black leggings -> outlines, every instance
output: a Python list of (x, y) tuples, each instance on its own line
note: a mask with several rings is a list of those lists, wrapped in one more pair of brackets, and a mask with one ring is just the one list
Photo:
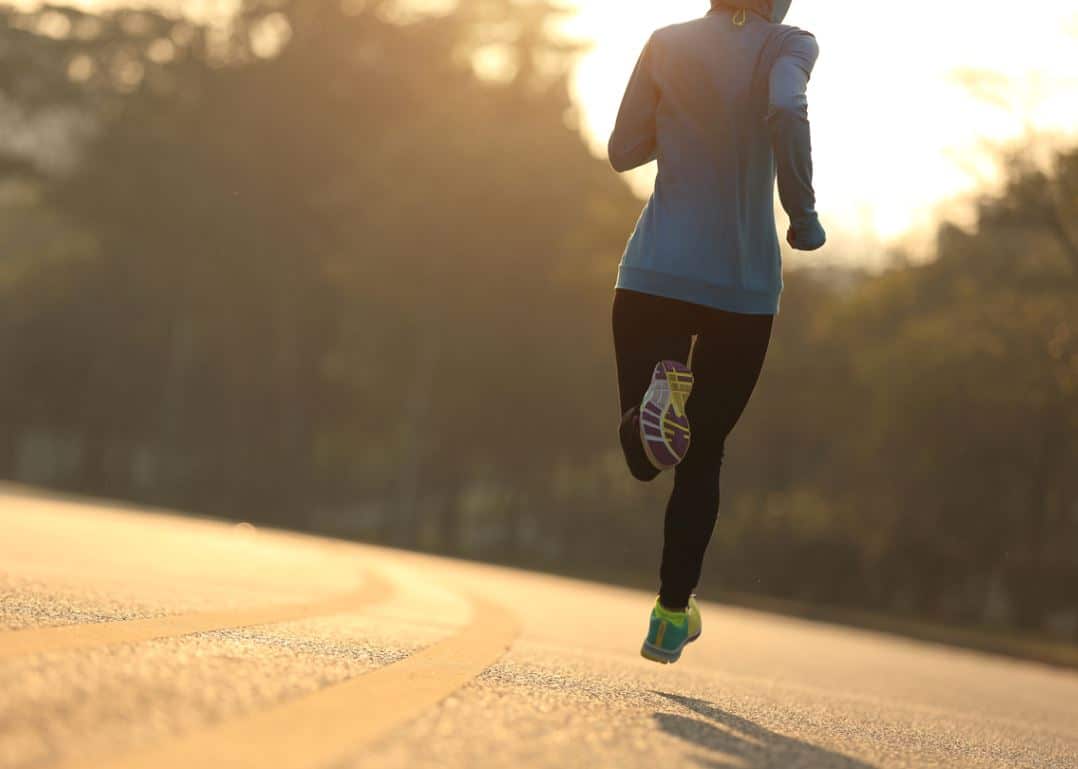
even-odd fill
[(773, 316), (739, 314), (632, 291), (616, 290), (613, 308), (613, 326), (622, 418), (622, 445), (632, 474), (643, 481), (658, 475), (645, 458), (632, 418), (650, 384), (653, 369), (660, 360), (690, 361), (696, 382), (686, 408), (692, 430), (689, 453), (675, 471), (674, 487), (666, 509), (659, 599), (666, 608), (679, 609), (685, 607), (700, 578), (703, 560), (717, 519), (719, 504), (719, 479), (725, 441), (744, 410), (760, 374), (770, 339)]

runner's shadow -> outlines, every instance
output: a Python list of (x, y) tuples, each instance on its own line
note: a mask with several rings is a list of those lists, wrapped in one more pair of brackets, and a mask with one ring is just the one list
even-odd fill
[(796, 739), (778, 734), (745, 719), (721, 710), (708, 702), (663, 692), (654, 692), (704, 717), (707, 721), (665, 712), (656, 712), (653, 717), (663, 731), (710, 751), (712, 755), (697, 758), (698, 764), (706, 769), (731, 769), (735, 767), (747, 769), (875, 769), (870, 764)]

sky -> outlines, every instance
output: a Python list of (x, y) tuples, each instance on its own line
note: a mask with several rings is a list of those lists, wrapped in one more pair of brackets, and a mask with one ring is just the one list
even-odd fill
[[(891, 245), (927, 240), (941, 215), (964, 223), (973, 195), (998, 183), (998, 149), (1030, 136), (1041, 151), (1078, 139), (1078, 7), (1073, 0), (1026, 0), (1022, 3), (921, 0), (871, 4), (873, 12), (852, 13), (853, 0), (795, 0), (787, 21), (815, 33), (822, 49), (809, 91), (819, 210), (833, 238), (843, 244), (844, 260), (865, 262)], [(564, 25), (563, 32), (593, 45), (575, 67), (572, 86), (584, 134), (597, 155), (603, 155), (627, 78), (646, 38), (656, 28), (704, 14), (709, 0), (558, 0), (575, 11)], [(227, 13), (239, 0), (126, 0), (130, 4), (174, 8), (204, 18)], [(642, 198), (650, 193), (654, 167), (630, 174), (629, 182)], [(68, 4), (89, 8), (122, 4), (116, 0), (69, 0)], [(40, 0), (16, 0), (17, 6), (37, 6)], [(445, 0), (410, 0), (444, 7)]]
[[(832, 232), (840, 232), (854, 249), (899, 243), (912, 232), (928, 232), (942, 212), (961, 220), (972, 193), (998, 183), (997, 148), (1032, 134), (1043, 149), (1053, 142), (1078, 141), (1078, 7), (1073, 0), (1026, 0), (1022, 3), (907, 0), (901, 3), (856, 3), (851, 0), (795, 0), (786, 21), (815, 33), (822, 51), (809, 90), (819, 211)], [(568, 26), (572, 35), (594, 41), (594, 47), (577, 66), (573, 86), (587, 136), (598, 154), (603, 152), (628, 75), (645, 40), (655, 28), (703, 15), (709, 6), (707, 0), (571, 0), (578, 13)], [(650, 169), (633, 178), (634, 188), (644, 196), (650, 191), (654, 171)], [(854, 13), (852, 7), (876, 9)]]

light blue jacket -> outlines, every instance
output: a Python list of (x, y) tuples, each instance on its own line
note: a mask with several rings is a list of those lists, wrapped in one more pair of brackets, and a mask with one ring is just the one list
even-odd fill
[(774, 214), (774, 188), (777, 175), (781, 202), (790, 219), (787, 241), (795, 248), (814, 251), (827, 240), (815, 211), (806, 87), (819, 52), (815, 38), (805, 31), (779, 24), (790, 2), (766, 0), (714, 0), (712, 11), (704, 18), (658, 30), (649, 40), (630, 79), (609, 145), (610, 163), (620, 172), (659, 160), (654, 192), (642, 213), (622, 259), (616, 287), (747, 314), (776, 314), (782, 289), (781, 258)]

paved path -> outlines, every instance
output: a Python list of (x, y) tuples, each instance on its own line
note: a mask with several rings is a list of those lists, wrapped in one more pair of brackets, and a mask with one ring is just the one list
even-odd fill
[(636, 656), (651, 596), (629, 590), (328, 540), (34, 495), (0, 487), (0, 769), (51, 767), (196, 767), (442, 769), (498, 767), (725, 768), (1043, 767), (1078, 769), (1078, 675), (1034, 665), (738, 609), (704, 604), (705, 634), (677, 666), (657, 666)]

